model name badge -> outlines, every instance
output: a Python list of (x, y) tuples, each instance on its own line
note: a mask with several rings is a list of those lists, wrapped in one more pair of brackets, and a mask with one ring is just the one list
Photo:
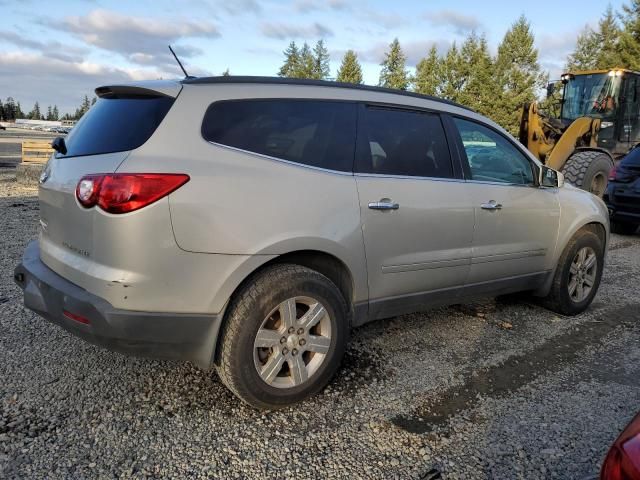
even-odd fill
[(63, 246), (76, 253), (83, 256), (88, 257), (91, 255), (88, 251), (80, 249), (63, 241), (63, 243), (62, 241)]

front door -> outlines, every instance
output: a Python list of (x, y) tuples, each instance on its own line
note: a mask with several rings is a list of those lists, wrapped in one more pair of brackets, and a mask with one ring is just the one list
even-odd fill
[(481, 290), (484, 283), (490, 292), (501, 280), (506, 287), (514, 287), (515, 282), (530, 281), (533, 289), (536, 280), (541, 280), (552, 267), (550, 263), (555, 249), (560, 217), (560, 209), (557, 188), (540, 188), (536, 182), (532, 160), (509, 139), (498, 131), (466, 119), (454, 118), (466, 158), (467, 178), (467, 191), (475, 212), (472, 261), (467, 282), (469, 288), (477, 287)]

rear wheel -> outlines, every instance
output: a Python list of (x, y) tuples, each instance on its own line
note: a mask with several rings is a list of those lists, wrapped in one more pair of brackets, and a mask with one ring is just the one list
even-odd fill
[(624, 222), (615, 221), (611, 221), (611, 231), (618, 234), (625, 235), (633, 235), (638, 229), (638, 225)]
[(223, 330), (216, 368), (223, 383), (242, 400), (257, 408), (271, 409), (284, 407), (300, 401), (318, 392), (327, 384), (338, 368), (346, 346), (348, 334), (348, 307), (340, 291), (328, 278), (313, 270), (296, 265), (276, 265), (265, 270), (252, 279), (235, 297), (230, 306)]
[(605, 153), (595, 150), (580, 150), (571, 155), (561, 170), (568, 182), (577, 187), (590, 192), (599, 197), (602, 197), (606, 189), (608, 181), (608, 175), (613, 165), (610, 157)]
[(591, 303), (598, 289), (602, 274), (604, 262), (604, 246), (600, 238), (592, 231), (585, 228), (579, 231), (571, 240), (566, 247), (559, 261), (554, 277), (550, 293), (544, 300), (545, 305), (551, 310), (564, 315), (575, 315), (584, 311)]

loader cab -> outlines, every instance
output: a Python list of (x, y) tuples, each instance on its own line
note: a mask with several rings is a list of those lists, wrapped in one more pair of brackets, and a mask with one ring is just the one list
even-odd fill
[(632, 147), (640, 142), (640, 73), (622, 69), (607, 70), (587, 71), (562, 74), (561, 79), (564, 86), (560, 117), (563, 123), (568, 125), (579, 117), (599, 118), (601, 122), (598, 138), (598, 146), (607, 150), (615, 156), (622, 156)]

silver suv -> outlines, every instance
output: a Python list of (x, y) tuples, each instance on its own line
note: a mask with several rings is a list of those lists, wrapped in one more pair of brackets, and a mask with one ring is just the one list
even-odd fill
[(563, 184), (562, 175), (543, 166), (499, 126), (463, 106), (430, 97), (378, 88), (314, 81), (251, 77), (218, 77), (112, 85), (95, 89), (99, 99), (65, 140), (54, 140), (56, 150), (42, 174), (39, 188), (41, 227), (39, 239), (30, 244), (14, 274), (28, 308), (84, 339), (120, 351), (191, 361), (205, 369), (214, 365), (224, 383), (242, 400), (259, 408), (275, 408), (295, 403), (322, 389), (336, 372), (346, 347), (350, 329), (370, 321), (478, 297), (530, 290), (556, 312), (575, 315), (589, 306), (600, 284), (609, 232), (607, 209), (596, 196)]

